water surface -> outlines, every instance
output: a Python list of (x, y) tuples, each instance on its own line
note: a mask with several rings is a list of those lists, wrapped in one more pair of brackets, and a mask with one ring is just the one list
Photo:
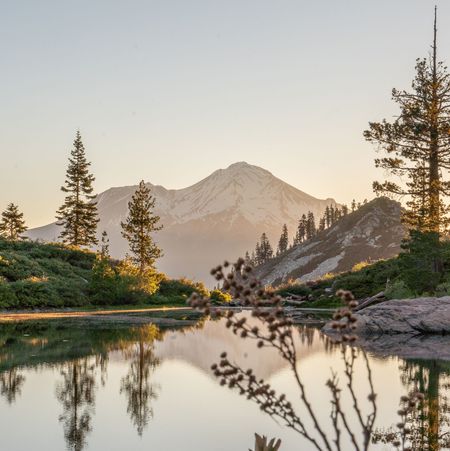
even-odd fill
[[(164, 329), (149, 324), (132, 327), (104, 322), (92, 323), (65, 321), (13, 323), (0, 326), (0, 433), (3, 449), (11, 451), (88, 450), (121, 451), (125, 450), (245, 451), (252, 446), (254, 432), (283, 439), (283, 451), (312, 449), (298, 435), (261, 412), (257, 406), (232, 390), (220, 386), (210, 369), (211, 364), (218, 361), (220, 353), (226, 349), (231, 359), (246, 368), (253, 368), (258, 376), (269, 382), (277, 391), (285, 393), (296, 407), (298, 399), (298, 389), (287, 364), (273, 349), (257, 349), (253, 341), (240, 339), (225, 328), (222, 322), (206, 320), (184, 328)], [(450, 364), (441, 360), (415, 360), (398, 358), (394, 355), (381, 357), (371, 353), (369, 359), (377, 396), (377, 427), (384, 429), (396, 423), (399, 397), (413, 388), (419, 388), (426, 396), (427, 405), (420, 423), (422, 435), (443, 445), (447, 418), (446, 394)], [(314, 329), (304, 329), (298, 337), (297, 348), (300, 372), (318, 417), (329, 432), (330, 396), (325, 384), (333, 369), (343, 385), (345, 381), (340, 350), (330, 345), (329, 340)], [(366, 400), (368, 384), (365, 366), (359, 361), (356, 368), (356, 389), (364, 410), (368, 408)], [(374, 449), (390, 449), (388, 445), (378, 444)], [(343, 399), (344, 403), (351, 409), (350, 401)], [(356, 418), (350, 418), (356, 430)]]

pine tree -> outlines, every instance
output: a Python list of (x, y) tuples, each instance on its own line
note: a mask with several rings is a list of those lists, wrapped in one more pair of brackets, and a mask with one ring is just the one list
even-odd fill
[(306, 240), (308, 240), (314, 237), (316, 233), (316, 227), (314, 215), (312, 212), (308, 212), (306, 227)]
[[(450, 182), (444, 178), (450, 166), (450, 142), (449, 138), (450, 120), (450, 76), (445, 65), (437, 60), (437, 39), (436, 10), (435, 8), (433, 42), (431, 56), (427, 59), (418, 59), (416, 65), (416, 74), (412, 84), (412, 92), (393, 90), (392, 94), (393, 100), (400, 106), (400, 113), (395, 121), (391, 123), (385, 120), (380, 123), (370, 123), (364, 134), (365, 138), (385, 151), (388, 156), (374, 160), (376, 166), (384, 169), (393, 175), (403, 177), (409, 181), (403, 187), (391, 181), (374, 182), (374, 190), (378, 193), (384, 193), (408, 196), (417, 210), (417, 217), (413, 209), (409, 211), (409, 221), (418, 231), (440, 233), (448, 223), (446, 216), (448, 209), (444, 204), (443, 198), (450, 194)], [(421, 198), (425, 192), (425, 199)], [(417, 185), (421, 180), (421, 186)]]
[(252, 266), (256, 266), (257, 262), (256, 264), (256, 258), (255, 251), (252, 251), (251, 258), (250, 257), (250, 262)]
[(263, 262), (265, 262), (268, 260), (273, 257), (273, 249), (270, 243), (266, 234), (267, 233), (263, 233), (260, 240), (260, 252)]
[(336, 210), (334, 206), (332, 206), (330, 207), (330, 211), (331, 225), (333, 225), (336, 221)]
[(105, 260), (110, 258), (109, 245), (109, 240), (108, 235), (106, 231), (103, 231), (101, 236), (100, 253), (100, 258), (104, 260)]
[(324, 215), (326, 228), (328, 228), (331, 226), (332, 222), (331, 214), (331, 210), (330, 206), (326, 206), (325, 213)]
[(261, 253), (260, 244), (258, 241), (256, 244), (254, 253), (255, 257), (255, 266), (257, 266), (263, 263), (264, 263), (263, 258)]
[(97, 213), (97, 206), (94, 201), (93, 188), (92, 184), (95, 179), (93, 175), (89, 173), (90, 162), (87, 161), (84, 147), (79, 130), (77, 131), (70, 157), (67, 171), (65, 185), (60, 189), (67, 194), (64, 203), (57, 212), (58, 225), (63, 226), (60, 238), (66, 243), (76, 246), (89, 246), (97, 243), (96, 232), (98, 220)]
[(18, 206), (13, 203), (10, 203), (7, 208), (2, 214), (2, 218), (0, 224), (0, 236), (9, 240), (13, 240), (14, 241), (20, 239), (22, 234), (27, 230), (23, 216), (24, 216), (22, 212), (19, 212)]
[(355, 199), (353, 199), (351, 203), (351, 211), (354, 212), (356, 211), (357, 207)]
[(255, 253), (255, 261), (256, 265), (260, 265), (264, 263), (268, 260), (273, 257), (273, 249), (265, 232), (261, 236), (260, 241), (256, 244)]
[(153, 268), (156, 259), (162, 256), (162, 252), (154, 242), (151, 235), (153, 232), (161, 230), (162, 226), (157, 225), (160, 219), (159, 216), (154, 215), (155, 199), (151, 194), (150, 190), (142, 180), (128, 205), (129, 212), (125, 222), (121, 222), (122, 232), (122, 236), (128, 241), (131, 252), (133, 254), (132, 261), (139, 266), (140, 274), (143, 274), (147, 268)]
[(277, 252), (277, 255), (280, 255), (286, 252), (288, 248), (289, 242), (288, 231), (287, 226), (285, 223), (283, 226), (281, 235), (279, 240)]
[(303, 214), (299, 221), (295, 237), (294, 238), (294, 245), (296, 245), (300, 244), (305, 240), (306, 236), (306, 231), (307, 219), (305, 214)]
[(342, 216), (346, 216), (348, 214), (349, 210), (347, 205), (345, 203), (342, 207)]
[(321, 217), (323, 218), (320, 218), (319, 223), (319, 232), (320, 232), (324, 231), (326, 227), (325, 224), (326, 222), (325, 217)]

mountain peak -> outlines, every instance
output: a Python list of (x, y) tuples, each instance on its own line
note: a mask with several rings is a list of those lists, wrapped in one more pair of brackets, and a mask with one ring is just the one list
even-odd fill
[(238, 161), (240, 162), (236, 162), (229, 165), (227, 169), (239, 168), (246, 167), (252, 166), (250, 164), (244, 161)]
[(239, 161), (241, 162), (236, 162), (230, 165), (225, 169), (218, 170), (222, 172), (234, 174), (235, 173), (258, 173), (270, 176), (274, 176), (271, 172), (259, 166), (253, 165), (248, 163), (244, 161)]
[[(211, 266), (224, 259), (232, 260), (244, 254), (246, 250), (253, 248), (258, 238), (264, 231), (274, 244), (278, 240), (283, 224), (287, 224), (292, 236), (295, 232), (299, 217), (311, 210), (316, 217), (320, 216), (328, 205), (336, 203), (332, 200), (324, 200), (315, 198), (286, 183), (261, 167), (242, 161), (231, 164), (226, 168), (217, 170), (199, 182), (185, 188), (168, 190), (163, 187), (149, 184), (156, 199), (155, 213), (160, 216), (164, 228), (156, 237), (166, 256), (159, 263), (160, 269), (175, 277), (184, 275), (203, 279)], [(111, 254), (115, 257), (121, 257), (127, 252), (127, 244), (121, 236), (120, 224), (128, 213), (128, 203), (136, 188), (133, 186), (111, 189), (98, 195), (97, 202), (100, 223), (99, 230), (106, 230), (111, 240)], [(30, 231), (28, 236), (53, 241), (58, 237), (59, 229), (54, 225)]]

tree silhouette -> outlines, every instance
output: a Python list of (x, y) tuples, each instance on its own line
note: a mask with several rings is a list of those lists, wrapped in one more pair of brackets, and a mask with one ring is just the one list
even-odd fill
[(450, 367), (446, 362), (408, 359), (401, 365), (401, 380), (409, 392), (419, 392), (423, 394), (423, 399), (418, 409), (406, 416), (406, 421), (399, 431), (387, 430), (377, 430), (373, 437), (373, 443), (393, 443), (404, 440), (405, 445), (416, 451), (423, 450), (435, 451), (450, 448), (450, 437), (447, 429), (450, 424), (450, 406), (446, 395), (449, 384)]
[(25, 377), (19, 373), (17, 368), (13, 368), (0, 374), (0, 394), (5, 397), (8, 403), (11, 404), (16, 401), (16, 397), (21, 394), (22, 387), (25, 381)]
[(138, 340), (129, 348), (124, 351), (124, 355), (131, 360), (130, 367), (128, 373), (122, 380), (120, 392), (125, 394), (127, 398), (127, 411), (130, 416), (132, 423), (136, 428), (141, 437), (145, 428), (153, 417), (153, 410), (151, 406), (151, 401), (157, 399), (159, 387), (150, 383), (151, 372), (158, 366), (160, 362), (154, 355), (154, 347), (153, 342), (159, 335), (159, 330), (155, 325), (141, 327), (138, 331)]
[(373, 186), (376, 193), (386, 193), (405, 196), (409, 199), (408, 221), (414, 228), (423, 232), (433, 232), (439, 234), (448, 223), (447, 213), (448, 209), (442, 199), (450, 194), (450, 182), (446, 178), (450, 164), (450, 141), (448, 131), (450, 127), (450, 74), (444, 64), (437, 59), (437, 39), (436, 10), (435, 8), (434, 27), (434, 37), (430, 59), (418, 59), (416, 65), (416, 74), (412, 84), (412, 92), (393, 89), (392, 98), (399, 106), (400, 111), (394, 122), (383, 121), (369, 124), (369, 129), (364, 132), (365, 139), (377, 145), (387, 156), (375, 159), (375, 166), (387, 170), (391, 175), (405, 178), (405, 185), (400, 185), (390, 180), (382, 182), (374, 182)]
[(88, 357), (64, 363), (61, 369), (62, 381), (57, 385), (56, 394), (58, 401), (60, 401), (63, 407), (63, 411), (58, 420), (63, 423), (64, 435), (68, 450), (79, 451), (83, 450), (87, 443), (86, 438), (88, 434), (92, 429), (91, 418), (94, 411), (95, 399), (95, 366)]

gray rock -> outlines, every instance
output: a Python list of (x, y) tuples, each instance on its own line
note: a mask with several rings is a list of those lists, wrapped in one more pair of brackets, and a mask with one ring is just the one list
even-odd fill
[(355, 344), (359, 347), (372, 354), (381, 358), (395, 355), (401, 358), (410, 359), (444, 360), (450, 361), (450, 335), (418, 335), (402, 334), (390, 335), (384, 334), (379, 336), (366, 336), (359, 338)]
[(358, 319), (355, 332), (358, 336), (363, 337), (369, 335), (392, 334), (406, 334), (410, 335), (431, 334), (450, 334), (450, 296), (438, 298), (423, 298), (396, 300), (389, 301), (376, 305), (368, 307), (354, 314)]

